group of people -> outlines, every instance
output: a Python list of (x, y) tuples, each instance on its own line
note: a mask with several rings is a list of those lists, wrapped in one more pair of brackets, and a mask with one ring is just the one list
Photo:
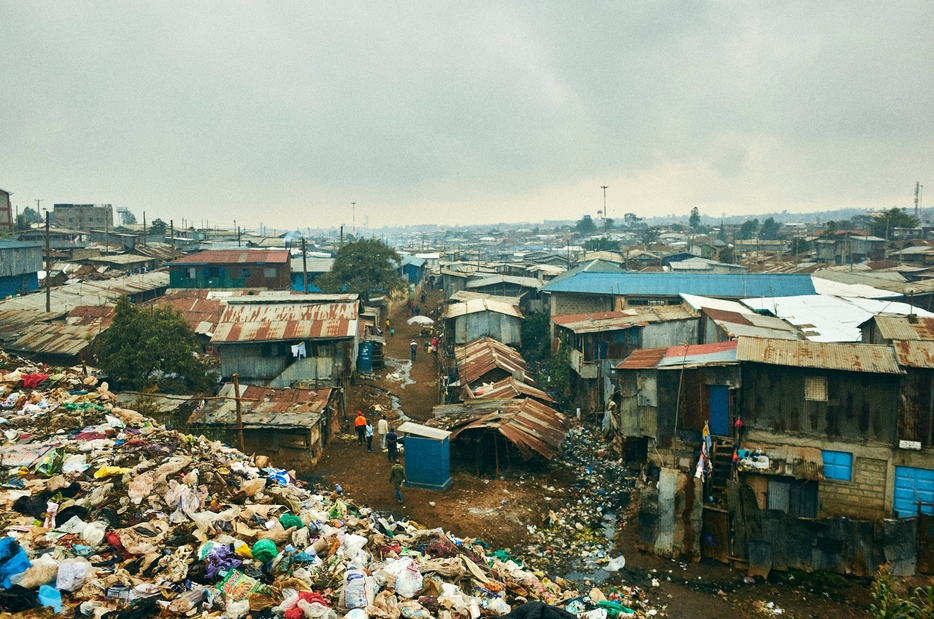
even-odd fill
[[(381, 448), (387, 450), (387, 460), (393, 464), (390, 471), (390, 482), (394, 485), (397, 501), (403, 503), (401, 488), (405, 481), (405, 469), (398, 461), (398, 436), (394, 429), (390, 426), (385, 415), (381, 415), (377, 425), (377, 430), (380, 436)], [(358, 444), (366, 446), (367, 452), (371, 452), (374, 429), (372, 424), (362, 411), (357, 411), (354, 423), (357, 436)]]

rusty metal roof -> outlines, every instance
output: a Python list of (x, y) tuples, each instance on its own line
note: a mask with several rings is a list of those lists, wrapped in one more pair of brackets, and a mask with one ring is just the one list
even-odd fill
[(934, 318), (915, 315), (895, 315), (881, 314), (873, 317), (882, 337), (891, 340), (915, 340), (934, 341)]
[(206, 250), (171, 262), (168, 266), (194, 266), (210, 264), (289, 264), (290, 256), (289, 250), (243, 249), (232, 250)]
[(455, 348), (455, 356), (458, 374), (461, 384), (472, 384), (493, 370), (500, 369), (511, 374), (520, 370), (525, 377), (525, 381), (532, 385), (532, 380), (527, 377), (528, 370), (526, 362), (518, 352), (493, 338), (482, 338)]
[(511, 399), (519, 397), (531, 397), (543, 402), (554, 403), (553, 398), (543, 391), (537, 388), (510, 376), (498, 382), (477, 387), (473, 391), (468, 385), (462, 388), (467, 399)]
[(19, 352), (42, 354), (67, 355), (76, 356), (89, 346), (98, 335), (107, 329), (101, 322), (84, 325), (73, 325), (57, 323), (39, 323), (23, 329), (20, 338), (8, 346), (9, 349)]
[(433, 425), (452, 431), (452, 440), (464, 431), (485, 429), (497, 431), (513, 443), (526, 459), (530, 459), (535, 451), (549, 460), (557, 453), (571, 426), (569, 419), (564, 415), (533, 399), (513, 399), (509, 400), (475, 400), (458, 405), (435, 406)]
[(102, 323), (108, 326), (112, 321), (115, 310), (114, 306), (77, 306), (68, 313), (66, 323), (73, 326), (84, 325), (98, 325)]
[(229, 303), (223, 314), (211, 341), (215, 343), (353, 338), (358, 330), (358, 302), (310, 303), (289, 302), (284, 298), (280, 303)]
[[(283, 427), (294, 427), (309, 428), (317, 424), (336, 390), (328, 389), (309, 390), (303, 389), (278, 389), (267, 387), (247, 385), (240, 385), (242, 417), (244, 428)], [(236, 425), (236, 403), (232, 384), (226, 384), (219, 395), (227, 399), (211, 400), (190, 415), (189, 422), (212, 425)]]
[(227, 304), (223, 299), (209, 296), (210, 290), (179, 290), (149, 302), (144, 305), (158, 307), (169, 306), (180, 312), (193, 331), (198, 334), (212, 336)]
[(575, 333), (583, 333), (626, 329), (651, 323), (696, 318), (697, 314), (683, 305), (675, 306), (658, 306), (620, 311), (606, 312), (597, 312), (558, 316), (552, 318), (554, 323)]
[(906, 367), (934, 369), (934, 341), (920, 340), (897, 340), (892, 343), (898, 362), (901, 366)]
[(741, 336), (782, 339), (805, 339), (805, 335), (799, 329), (779, 318), (751, 313), (744, 313), (712, 308), (703, 308), (703, 313), (716, 323), (726, 336), (730, 338), (737, 338)]
[(736, 363), (737, 359), (736, 351), (737, 347), (737, 341), (731, 341), (699, 345), (675, 346), (660, 348), (636, 350), (625, 360), (616, 366), (616, 369), (643, 369)]
[(616, 366), (616, 369), (651, 369), (656, 368), (658, 364), (665, 355), (667, 348), (651, 348), (649, 349), (641, 349), (633, 351), (627, 358)]
[(837, 343), (815, 342), (803, 340), (785, 340), (750, 338), (743, 337), (739, 339), (737, 350), (737, 360), (779, 365), (849, 371), (897, 374), (905, 372), (899, 367), (893, 347), (881, 345), (850, 343)]

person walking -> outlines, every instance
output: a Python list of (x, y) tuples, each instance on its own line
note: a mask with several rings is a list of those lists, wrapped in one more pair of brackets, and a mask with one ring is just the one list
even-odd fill
[(358, 440), (358, 444), (363, 445), (365, 444), (365, 427), (367, 423), (366, 419), (362, 412), (363, 411), (357, 411), (357, 415), (354, 421), (354, 424), (357, 435)]
[(388, 317), (385, 321), (385, 323), (386, 331), (392, 333), (391, 324), (390, 320)]
[(390, 482), (394, 485), (397, 500), (400, 504), (403, 503), (403, 499), (401, 491), (402, 486), (406, 480), (405, 469), (401, 464), (397, 463), (391, 467), (390, 474)]
[(377, 429), (380, 436), (380, 449), (385, 451), (386, 447), (386, 436), (389, 431), (389, 427), (388, 422), (385, 415), (382, 415), (377, 425)]
[(412, 340), (410, 345), (411, 353), (411, 360), (413, 363), (416, 359), (417, 352), (418, 348), (418, 343), (414, 340)]
[(386, 436), (387, 453), (387, 457), (390, 462), (396, 462), (397, 458), (398, 436), (393, 428), (391, 428)]
[(365, 427), (365, 436), (367, 451), (368, 453), (372, 451), (372, 445), (374, 430), (372, 423), (367, 419)]

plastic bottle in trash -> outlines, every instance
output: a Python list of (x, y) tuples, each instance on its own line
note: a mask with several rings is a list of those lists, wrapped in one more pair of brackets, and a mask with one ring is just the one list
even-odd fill
[(350, 564), (346, 569), (344, 575), (344, 588), (345, 604), (348, 609), (365, 608), (367, 605), (367, 600), (365, 586), (365, 575), (356, 565)]

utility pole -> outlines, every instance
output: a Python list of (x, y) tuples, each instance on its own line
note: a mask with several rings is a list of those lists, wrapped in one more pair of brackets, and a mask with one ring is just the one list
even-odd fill
[[(48, 210), (46, 210), (45, 217), (45, 240), (46, 262), (46, 275), (45, 279), (46, 289), (46, 312), (51, 313), (51, 302), (50, 298), (51, 282), (51, 269), (50, 240), (50, 214)], [(39, 202), (37, 199), (37, 207)]]
[(352, 228), (353, 234), (356, 238), (355, 219), (355, 202), (352, 202)]
[(308, 281), (307, 264), (306, 243), (306, 239), (302, 236), (302, 247), (303, 269), (303, 283), (304, 293), (307, 294), (308, 292)]
[(241, 452), (245, 452), (244, 445), (244, 441), (241, 404), (241, 396), (239, 386), (238, 373), (232, 374), (232, 379), (235, 391), (236, 415), (238, 434), (239, 448)]
[(147, 212), (143, 211), (143, 243), (145, 246), (146, 232), (146, 225), (147, 227), (146, 218), (146, 213)]
[(174, 220), (170, 220), (170, 232), (171, 240), (172, 252), (174, 256), (175, 248), (174, 225)]
[(607, 236), (607, 216), (608, 214), (606, 208), (606, 191), (609, 186), (600, 186), (603, 190), (603, 202), (604, 230), (605, 236)]

